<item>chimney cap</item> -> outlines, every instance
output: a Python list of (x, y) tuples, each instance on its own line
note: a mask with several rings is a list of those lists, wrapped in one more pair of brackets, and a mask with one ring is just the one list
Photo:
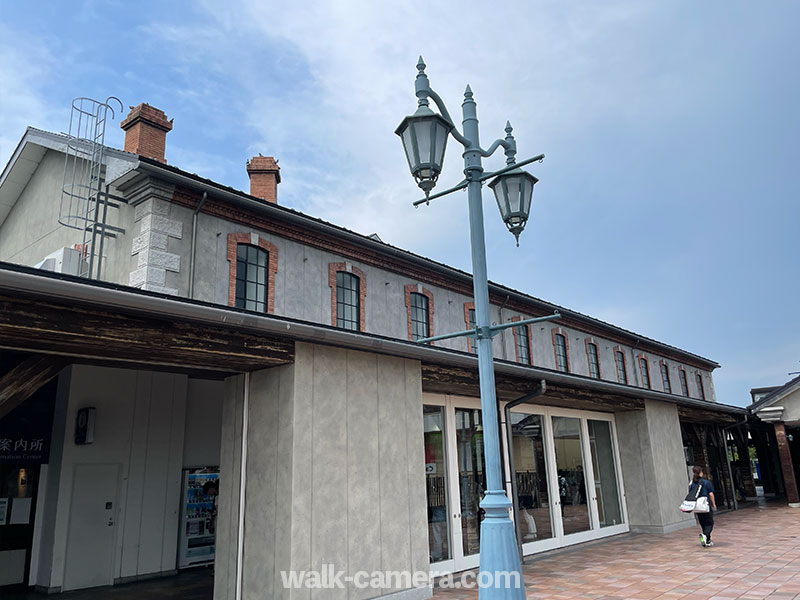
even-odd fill
[(141, 103), (136, 106), (130, 106), (131, 110), (127, 117), (120, 123), (120, 127), (126, 131), (140, 121), (143, 121), (166, 132), (170, 131), (173, 127), (173, 119), (168, 120), (165, 112), (146, 103)]
[(278, 160), (271, 156), (264, 156), (259, 153), (259, 155), (253, 157), (247, 161), (246, 166), (247, 173), (251, 175), (254, 173), (274, 173), (277, 183), (281, 183), (280, 168), (278, 165)]

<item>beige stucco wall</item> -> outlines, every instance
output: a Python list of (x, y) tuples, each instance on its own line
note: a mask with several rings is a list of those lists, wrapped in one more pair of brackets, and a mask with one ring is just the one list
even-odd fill
[(652, 533), (664, 533), (693, 525), (694, 517), (681, 512), (678, 508), (689, 489), (677, 407), (669, 403), (647, 400), (644, 410), (615, 413), (622, 471), (631, 530)]
[[(299, 343), (294, 364), (251, 374), (249, 381), (247, 459), (244, 530), (243, 598), (346, 599), (370, 598), (397, 590), (354, 589), (288, 590), (281, 585), (280, 570), (320, 570), (328, 563), (353, 575), (356, 571), (428, 571), (421, 380), (420, 365), (416, 361)], [(230, 481), (221, 485), (215, 600), (235, 598), (236, 542), (238, 535), (238, 476), (244, 377), (229, 379), (223, 419), (222, 479)], [(408, 598), (428, 598), (429, 588), (409, 592)]]

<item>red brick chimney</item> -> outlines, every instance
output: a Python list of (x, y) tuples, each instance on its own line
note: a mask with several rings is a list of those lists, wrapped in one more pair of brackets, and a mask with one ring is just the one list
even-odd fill
[(246, 168), (250, 179), (250, 195), (260, 198), (272, 203), (277, 203), (277, 184), (281, 181), (279, 169), (277, 162), (273, 157), (258, 155), (248, 160)]
[(165, 147), (166, 135), (173, 127), (172, 120), (168, 120), (164, 112), (146, 103), (142, 103), (132, 108), (130, 114), (120, 123), (120, 127), (126, 132), (124, 150), (133, 153), (154, 159), (165, 164)]

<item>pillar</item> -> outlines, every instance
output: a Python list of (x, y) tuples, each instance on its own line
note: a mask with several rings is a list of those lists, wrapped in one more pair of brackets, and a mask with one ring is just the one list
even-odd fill
[(794, 472), (794, 468), (791, 454), (783, 422), (774, 422), (774, 427), (780, 464), (783, 475), (785, 488), (788, 502), (790, 507), (796, 508), (800, 508), (800, 498)]

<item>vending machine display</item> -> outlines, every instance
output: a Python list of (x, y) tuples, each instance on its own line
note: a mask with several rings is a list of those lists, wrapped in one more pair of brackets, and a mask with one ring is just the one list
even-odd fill
[(218, 492), (219, 473), (217, 467), (208, 467), (200, 469), (184, 469), (178, 568), (185, 568), (213, 563), (215, 551), (216, 509), (216, 496)]

